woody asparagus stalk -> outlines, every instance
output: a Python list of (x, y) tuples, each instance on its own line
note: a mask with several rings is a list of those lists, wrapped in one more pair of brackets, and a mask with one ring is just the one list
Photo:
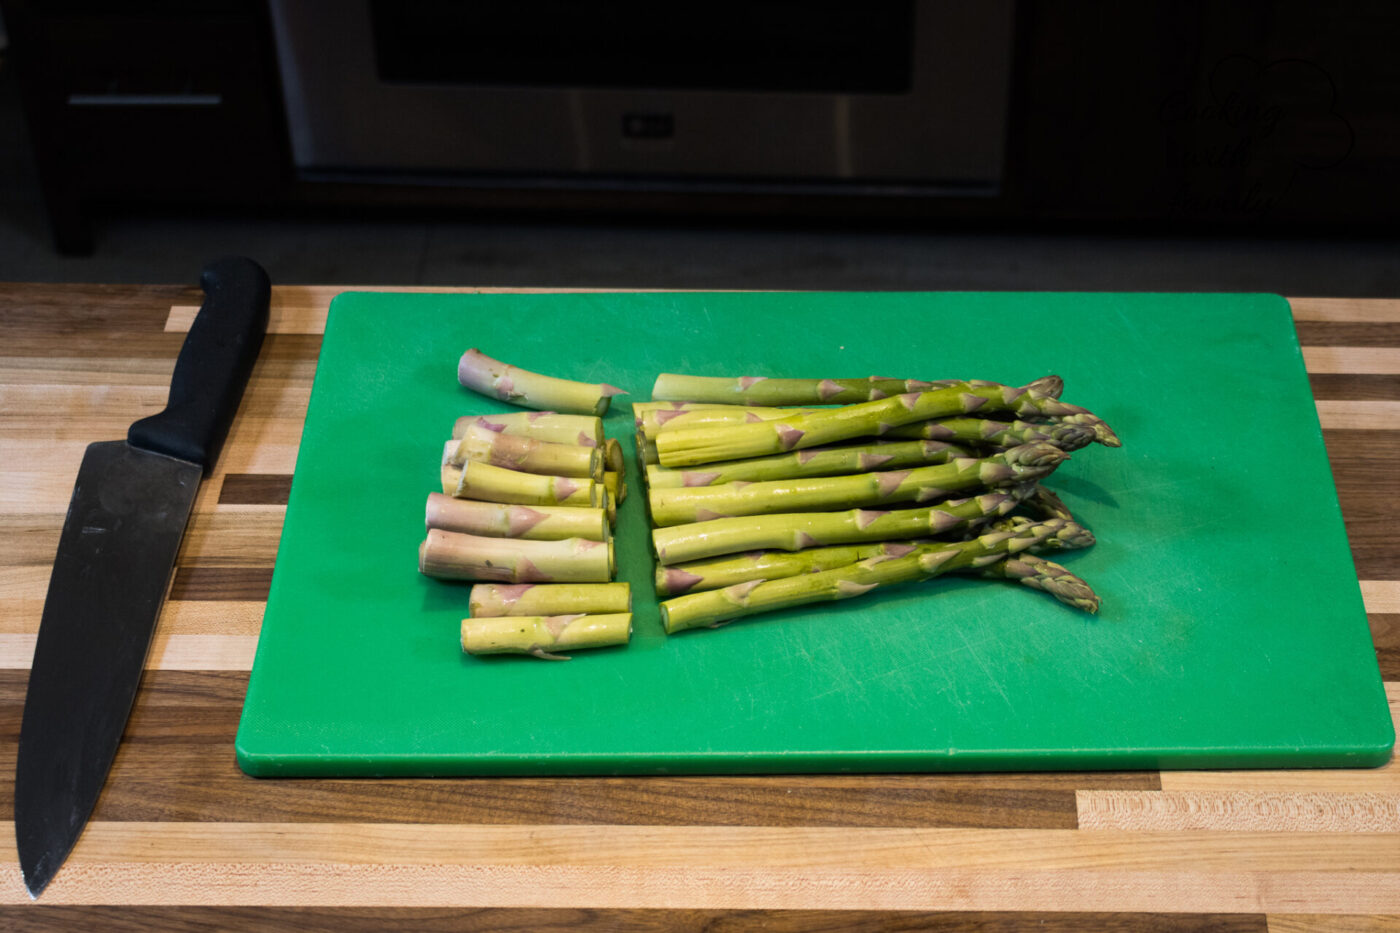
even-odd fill
[(473, 348), (466, 351), (459, 361), (458, 378), (463, 386), (487, 396), (529, 408), (600, 416), (606, 414), (611, 398), (627, 391), (604, 383), (595, 384), (563, 379), (526, 370), (496, 360)]

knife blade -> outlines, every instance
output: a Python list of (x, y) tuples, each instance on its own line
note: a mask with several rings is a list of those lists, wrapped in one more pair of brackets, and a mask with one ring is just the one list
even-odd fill
[(208, 263), (200, 275), (205, 298), (177, 358), (165, 410), (131, 424), (126, 440), (89, 444), (80, 467), (61, 535), (39, 628), (22, 717), (14, 790), (15, 832), (22, 873), (31, 896), (37, 898), (52, 879), (79, 838), (104, 785), (128, 719), (189, 515), (204, 472), (215, 462), (260, 349), (269, 316), (270, 282), (264, 270), (249, 258), (228, 257)]

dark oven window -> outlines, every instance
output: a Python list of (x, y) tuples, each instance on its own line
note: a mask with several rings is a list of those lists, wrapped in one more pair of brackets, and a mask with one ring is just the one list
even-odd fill
[(568, 0), (513, 0), (509, 2), (455, 2), (451, 0), (370, 0), (379, 78), (388, 83), (449, 84), (484, 86), (654, 88), (671, 89), (845, 93), (904, 93), (911, 83), (913, 1), (867, 0), (863, 2), (786, 2), (780, 0), (587, 3)]

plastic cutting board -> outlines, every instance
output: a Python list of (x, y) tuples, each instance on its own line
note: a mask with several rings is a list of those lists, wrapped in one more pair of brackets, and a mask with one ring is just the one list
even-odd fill
[[(464, 295), (345, 293), (332, 303), (237, 745), (238, 762), (252, 775), (409, 775), (1372, 766), (1386, 761), (1395, 739), (1316, 414), (1287, 303), (1277, 296), (1184, 294), (687, 293)], [(425, 495), (437, 487), (441, 447), (458, 415), (508, 410), (456, 385), (455, 362), (471, 346), (531, 370), (623, 386), (643, 401), (659, 371), (721, 375), (961, 377), (1021, 384), (1051, 372), (1065, 377), (1065, 399), (1098, 411), (1123, 437), (1124, 447), (1080, 450), (1048, 482), (1098, 537), (1097, 547), (1061, 558), (1104, 597), (1096, 618), (1006, 582), (953, 578), (666, 637), (650, 589), (652, 562), (634, 454), (627, 442), (631, 491), (617, 530), (620, 577), (633, 583), (637, 624), (630, 647), (578, 653), (570, 662), (462, 656), (457, 638), (468, 586), (424, 579), (415, 569)], [(631, 407), (620, 397), (606, 422), (609, 436), (631, 439)]]

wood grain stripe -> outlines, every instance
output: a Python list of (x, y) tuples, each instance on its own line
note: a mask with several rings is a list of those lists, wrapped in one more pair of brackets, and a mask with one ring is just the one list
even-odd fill
[(1380, 323), (1340, 323), (1296, 322), (1296, 329), (1300, 345), (1305, 346), (1390, 347), (1400, 346), (1400, 321)]
[[(1347, 451), (1345, 457), (1332, 456), (1331, 467), (1358, 576), (1363, 580), (1400, 580), (1400, 561), (1394, 529), (1400, 525), (1400, 497), (1393, 493), (1400, 484), (1400, 431), (1370, 431), (1330, 430), (1323, 433), (1328, 451)], [(1368, 612), (1394, 612), (1383, 604), (1368, 600)]]
[[(506, 906), (743, 909), (832, 908), (982, 910), (1094, 910), (1202, 912), (1339, 911), (1382, 913), (1400, 908), (1400, 837), (1385, 834), (1172, 832), (1131, 834), (1118, 831), (584, 826), (435, 826), (387, 824), (96, 823), (90, 823), (68, 862), (44, 896), (47, 904), (165, 904), (378, 907)], [(27, 902), (13, 857), (0, 864), (0, 903)]]
[(266, 601), (274, 568), (270, 566), (195, 566), (177, 566), (169, 595), (171, 600), (207, 600)]
[(292, 479), (291, 474), (261, 474), (240, 473), (224, 475), (218, 500), (219, 504), (256, 505), (287, 505)]
[(1342, 401), (1325, 400), (1316, 402), (1321, 426), (1327, 430), (1400, 430), (1400, 401)]
[[(258, 636), (265, 607), (262, 601), (167, 601), (163, 604), (156, 634), (179, 635), (209, 634)], [(40, 625), (43, 592), (28, 608), (33, 612), (14, 611), (0, 614), (0, 633), (13, 634), (36, 634)]]
[(1309, 381), (1314, 396), (1317, 400), (1342, 401), (1350, 400), (1365, 401), (1387, 401), (1400, 399), (1400, 375), (1309, 374)]
[(1400, 580), (1361, 580), (1360, 585), (1363, 597), (1368, 613), (1380, 613), (1391, 614), (1400, 613)]
[(215, 564), (232, 565), (269, 572), (276, 556), (285, 514), (283, 508), (217, 508), (210, 510), (199, 510), (192, 514), (180, 547), (178, 563), (185, 568)]
[(1400, 430), (1400, 402), (1346, 402), (1324, 401), (1317, 403), (1317, 418), (1322, 424), (1324, 430), (1354, 430), (1387, 431)]
[(1375, 613), (1367, 615), (1382, 677), (1388, 681), (1400, 681), (1400, 614), (1388, 613)]
[(1175, 831), (1180, 830), (1400, 833), (1400, 794), (1376, 794), (1228, 792), (1137, 792), (1111, 791), (1078, 791), (1077, 802), (1080, 829), (1101, 830)]
[(1289, 914), (1274, 914), (1267, 917), (1269, 933), (1394, 933), (1400, 929), (1400, 914), (1385, 915)]
[[(0, 925), (14, 933), (43, 930), (93, 928), (110, 933), (144, 933), (177, 929), (218, 930), (256, 930), (260, 933), (380, 933), (388, 929), (406, 929), (424, 933), (721, 933), (901, 933), (936, 930), (940, 933), (1149, 933), (1267, 933), (1271, 919), (1260, 914), (890, 911), (850, 910), (835, 911), (805, 910), (764, 911), (695, 909), (484, 908), (420, 908), (393, 910), (370, 908), (174, 908), (133, 906), (78, 908), (41, 904), (30, 907), (0, 908)], [(1336, 927), (1344, 933), (1370, 933), (1380, 927)], [(1314, 933), (1323, 927), (1290, 928), (1288, 933)]]
[(1400, 374), (1400, 349), (1387, 347), (1305, 346), (1302, 351), (1306, 367), (1309, 373), (1386, 374)]
[[(192, 635), (170, 634), (156, 630), (146, 662), (146, 669), (195, 670), (250, 670), (256, 652), (257, 636), (212, 634)], [(29, 670), (33, 658), (36, 634), (0, 633), (0, 670), (9, 669)]]
[[(365, 291), (383, 293), (500, 294), (624, 293), (629, 292), (664, 291), (664, 289), (513, 287), (507, 286), (479, 287), (406, 286), (371, 285), (367, 286), (288, 286), (274, 287), (270, 306), (268, 334), (322, 334), (331, 301), (340, 293), (352, 291)], [(186, 333), (198, 310), (198, 305), (177, 304), (170, 307), (164, 327), (167, 333)]]
[[(404, 293), (532, 294), (629, 292), (658, 290), (614, 288), (462, 287), (372, 285), (368, 286), (280, 286), (273, 289), (269, 328), (269, 334), (302, 334), (323, 332), (326, 313), (333, 298), (342, 292), (357, 291)], [(1400, 322), (1400, 301), (1311, 298), (1294, 298), (1289, 300), (1295, 322), (1368, 323), (1386, 324)], [(170, 306), (163, 329), (170, 333), (186, 333), (199, 307), (190, 303)]]
[(1390, 300), (1304, 297), (1288, 299), (1296, 321), (1387, 323), (1400, 322), (1400, 300)]
[[(802, 795), (794, 794), (788, 780), (760, 777), (463, 778), (368, 781), (323, 779), (259, 780), (241, 774), (234, 763), (232, 733), (220, 744), (213, 733), (180, 739), (177, 710), (165, 709), (143, 714), (142, 726), (158, 739), (135, 738), (119, 753), (95, 818), (110, 821), (187, 820), (191, 821), (328, 823), (381, 822), (432, 824), (718, 826), (935, 827), (1023, 829), (1072, 829), (1077, 821), (1073, 788), (1052, 785), (1149, 783), (1151, 778), (1135, 775), (1049, 780), (1039, 776), (881, 775), (803, 777)], [(236, 727), (237, 709), (205, 717)]]
[[(324, 333), (328, 309), (293, 305), (289, 305), (284, 301), (274, 300), (269, 312), (269, 321), (267, 331), (268, 335), (319, 335)], [(164, 328), (166, 332), (183, 334), (188, 332), (199, 308), (191, 305), (172, 306)]]

